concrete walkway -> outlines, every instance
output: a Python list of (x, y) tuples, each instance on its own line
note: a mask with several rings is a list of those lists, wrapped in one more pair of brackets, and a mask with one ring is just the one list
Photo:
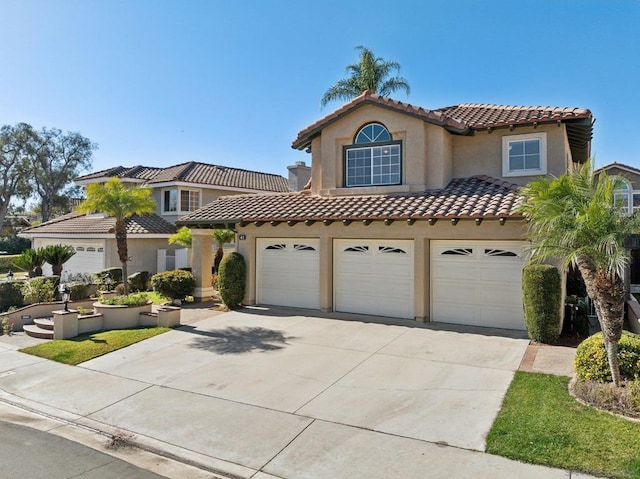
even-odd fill
[[(515, 370), (521, 367), (529, 342), (519, 334), (470, 328), (437, 327), (391, 320), (293, 310), (254, 308), (222, 314), (184, 311), (187, 326), (73, 367), (18, 353), (10, 344), (0, 342), (0, 400), (22, 410), (29, 410), (88, 430), (126, 436), (139, 446), (225, 477), (266, 479), (274, 477), (286, 478), (491, 477), (580, 477), (567, 471), (528, 465), (484, 453), (485, 440)], [(208, 318), (190, 321), (190, 314), (200, 314)]]

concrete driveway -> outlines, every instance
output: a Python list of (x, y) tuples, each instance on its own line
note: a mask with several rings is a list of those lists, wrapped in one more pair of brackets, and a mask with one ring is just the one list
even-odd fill
[(483, 467), (494, 476), (511, 473), (520, 477), (539, 477), (543, 470), (546, 477), (566, 477), (558, 471), (520, 464), (501, 458), (469, 451), (484, 451), (485, 438), (529, 342), (518, 333), (506, 338), (507, 331), (422, 327), (404, 323), (384, 324), (351, 315), (349, 320), (332, 319), (348, 315), (320, 315), (302, 310), (270, 309), (254, 307), (205, 319), (75, 367), (71, 367), (23, 355), (9, 357), (0, 352), (0, 389), (6, 394), (43, 407), (62, 411), (75, 422), (119, 428), (186, 454), (195, 461), (240, 477), (268, 478), (270, 473), (281, 477), (391, 477), (401, 467), (395, 477), (423, 477), (427, 469), (444, 476), (454, 469), (457, 477), (477, 477)]

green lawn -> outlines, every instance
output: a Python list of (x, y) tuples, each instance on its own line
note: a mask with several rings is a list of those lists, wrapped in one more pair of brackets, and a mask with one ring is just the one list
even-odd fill
[(156, 327), (154, 328), (146, 328), (108, 331), (83, 335), (67, 340), (55, 340), (22, 349), (19, 351), (66, 364), (75, 365), (122, 348), (151, 337), (161, 334), (171, 329)]
[(571, 397), (567, 390), (569, 378), (535, 373), (517, 372), (504, 400), (502, 408), (487, 438), (487, 452), (526, 462), (579, 471), (614, 478), (640, 478), (640, 423), (635, 423), (583, 405)]

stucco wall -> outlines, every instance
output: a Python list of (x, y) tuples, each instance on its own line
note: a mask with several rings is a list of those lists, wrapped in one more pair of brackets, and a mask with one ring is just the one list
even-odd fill
[(613, 167), (609, 167), (606, 171), (609, 176), (618, 175), (623, 177), (628, 180), (631, 184), (633, 189), (640, 189), (640, 175), (631, 172), (625, 169), (614, 166)]
[[(166, 238), (133, 238), (129, 237), (127, 242), (128, 248), (128, 254), (131, 259), (128, 264), (128, 274), (143, 271), (147, 271), (151, 274), (157, 273), (157, 250), (162, 249), (173, 250), (182, 248), (182, 246), (174, 244), (170, 245)], [(121, 265), (119, 260), (115, 238), (107, 241), (107, 245), (105, 249), (106, 257), (106, 267), (118, 267)]]
[[(490, 132), (479, 132), (472, 136), (455, 135), (440, 127), (402, 113), (371, 105), (366, 105), (325, 127), (321, 135), (312, 141), (312, 192), (323, 195), (370, 194), (417, 191), (444, 188), (452, 178), (467, 177), (475, 175), (487, 175), (497, 178), (502, 178), (502, 137), (506, 136), (546, 132), (547, 152), (547, 174), (558, 176), (566, 171), (570, 158), (565, 125), (541, 125), (537, 127), (500, 128)], [(344, 188), (344, 147), (353, 144), (354, 136), (366, 124), (374, 121), (383, 124), (390, 132), (394, 140), (402, 140), (402, 184), (395, 186), (356, 188)], [(532, 180), (534, 176), (515, 176), (507, 178), (511, 183), (524, 184)]]
[(439, 220), (434, 226), (425, 221), (419, 221), (410, 226), (404, 221), (397, 221), (388, 226), (380, 222), (374, 222), (367, 226), (357, 222), (345, 227), (340, 221), (327, 226), (319, 222), (309, 226), (299, 223), (294, 226), (282, 225), (275, 227), (268, 225), (257, 227), (252, 224), (238, 229), (239, 235), (244, 235), (246, 239), (237, 241), (236, 250), (242, 254), (247, 264), (247, 286), (244, 304), (254, 304), (256, 300), (256, 238), (318, 238), (320, 242), (320, 308), (325, 311), (333, 311), (333, 240), (354, 238), (408, 240), (414, 240), (414, 309), (416, 320), (428, 321), (430, 311), (429, 290), (429, 262), (430, 240), (443, 239), (496, 240), (524, 240), (526, 225), (522, 220), (508, 220), (502, 227), (497, 220), (486, 220), (478, 227), (473, 220), (461, 220), (454, 226), (449, 220)]

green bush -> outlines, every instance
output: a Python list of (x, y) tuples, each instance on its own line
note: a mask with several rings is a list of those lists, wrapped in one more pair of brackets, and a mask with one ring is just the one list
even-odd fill
[(561, 281), (558, 269), (550, 265), (535, 264), (525, 266), (523, 273), (523, 301), (526, 327), (530, 338), (534, 341), (550, 344), (555, 343), (559, 337), (561, 324), (560, 320), (561, 312)]
[(195, 279), (192, 273), (180, 270), (168, 271), (156, 274), (151, 279), (153, 290), (162, 296), (172, 299), (178, 299), (182, 300), (188, 296), (192, 296), (195, 288)]
[(147, 291), (147, 283), (149, 279), (149, 272), (145, 271), (134, 273), (128, 276), (128, 282), (132, 291)]
[(27, 249), (29, 249), (31, 245), (31, 240), (26, 238), (15, 236), (9, 236), (0, 238), (0, 251), (6, 251), (7, 254), (12, 255), (18, 255)]
[(0, 274), (9, 272), (10, 270), (14, 272), (21, 271), (20, 269), (15, 267), (14, 260), (20, 255), (2, 255), (0, 258)]
[(89, 285), (82, 282), (73, 282), (71, 283), (66, 283), (66, 285), (70, 290), (70, 300), (74, 301), (89, 298)]
[(13, 307), (21, 307), (24, 303), (24, 298), (22, 292), (22, 281), (12, 281), (10, 282), (4, 282), (0, 283), (0, 312), (6, 311)]
[(31, 304), (49, 302), (53, 302), (56, 296), (55, 281), (53, 281), (48, 277), (35, 277), (37, 278), (32, 278), (22, 284), (22, 292), (25, 302)]
[(240, 306), (244, 297), (246, 282), (246, 265), (243, 257), (240, 253), (234, 252), (224, 257), (220, 264), (218, 274), (218, 290), (225, 305), (230, 308), (234, 308)]
[(144, 293), (134, 293), (126, 296), (113, 296), (106, 298), (101, 296), (98, 301), (102, 304), (107, 305), (136, 306), (141, 306), (147, 304), (149, 301), (148, 296)]
[[(574, 366), (578, 380), (587, 381), (608, 382), (612, 380), (602, 333), (598, 332), (580, 343), (576, 350), (574, 361)], [(640, 336), (624, 330), (619, 343), (618, 359), (622, 379), (631, 380), (640, 378)]]
[(95, 274), (95, 282), (101, 289), (106, 289), (107, 281), (107, 277), (110, 277), (111, 281), (110, 289), (114, 290), (118, 284), (122, 282), (122, 268), (116, 267), (111, 268), (106, 268)]

